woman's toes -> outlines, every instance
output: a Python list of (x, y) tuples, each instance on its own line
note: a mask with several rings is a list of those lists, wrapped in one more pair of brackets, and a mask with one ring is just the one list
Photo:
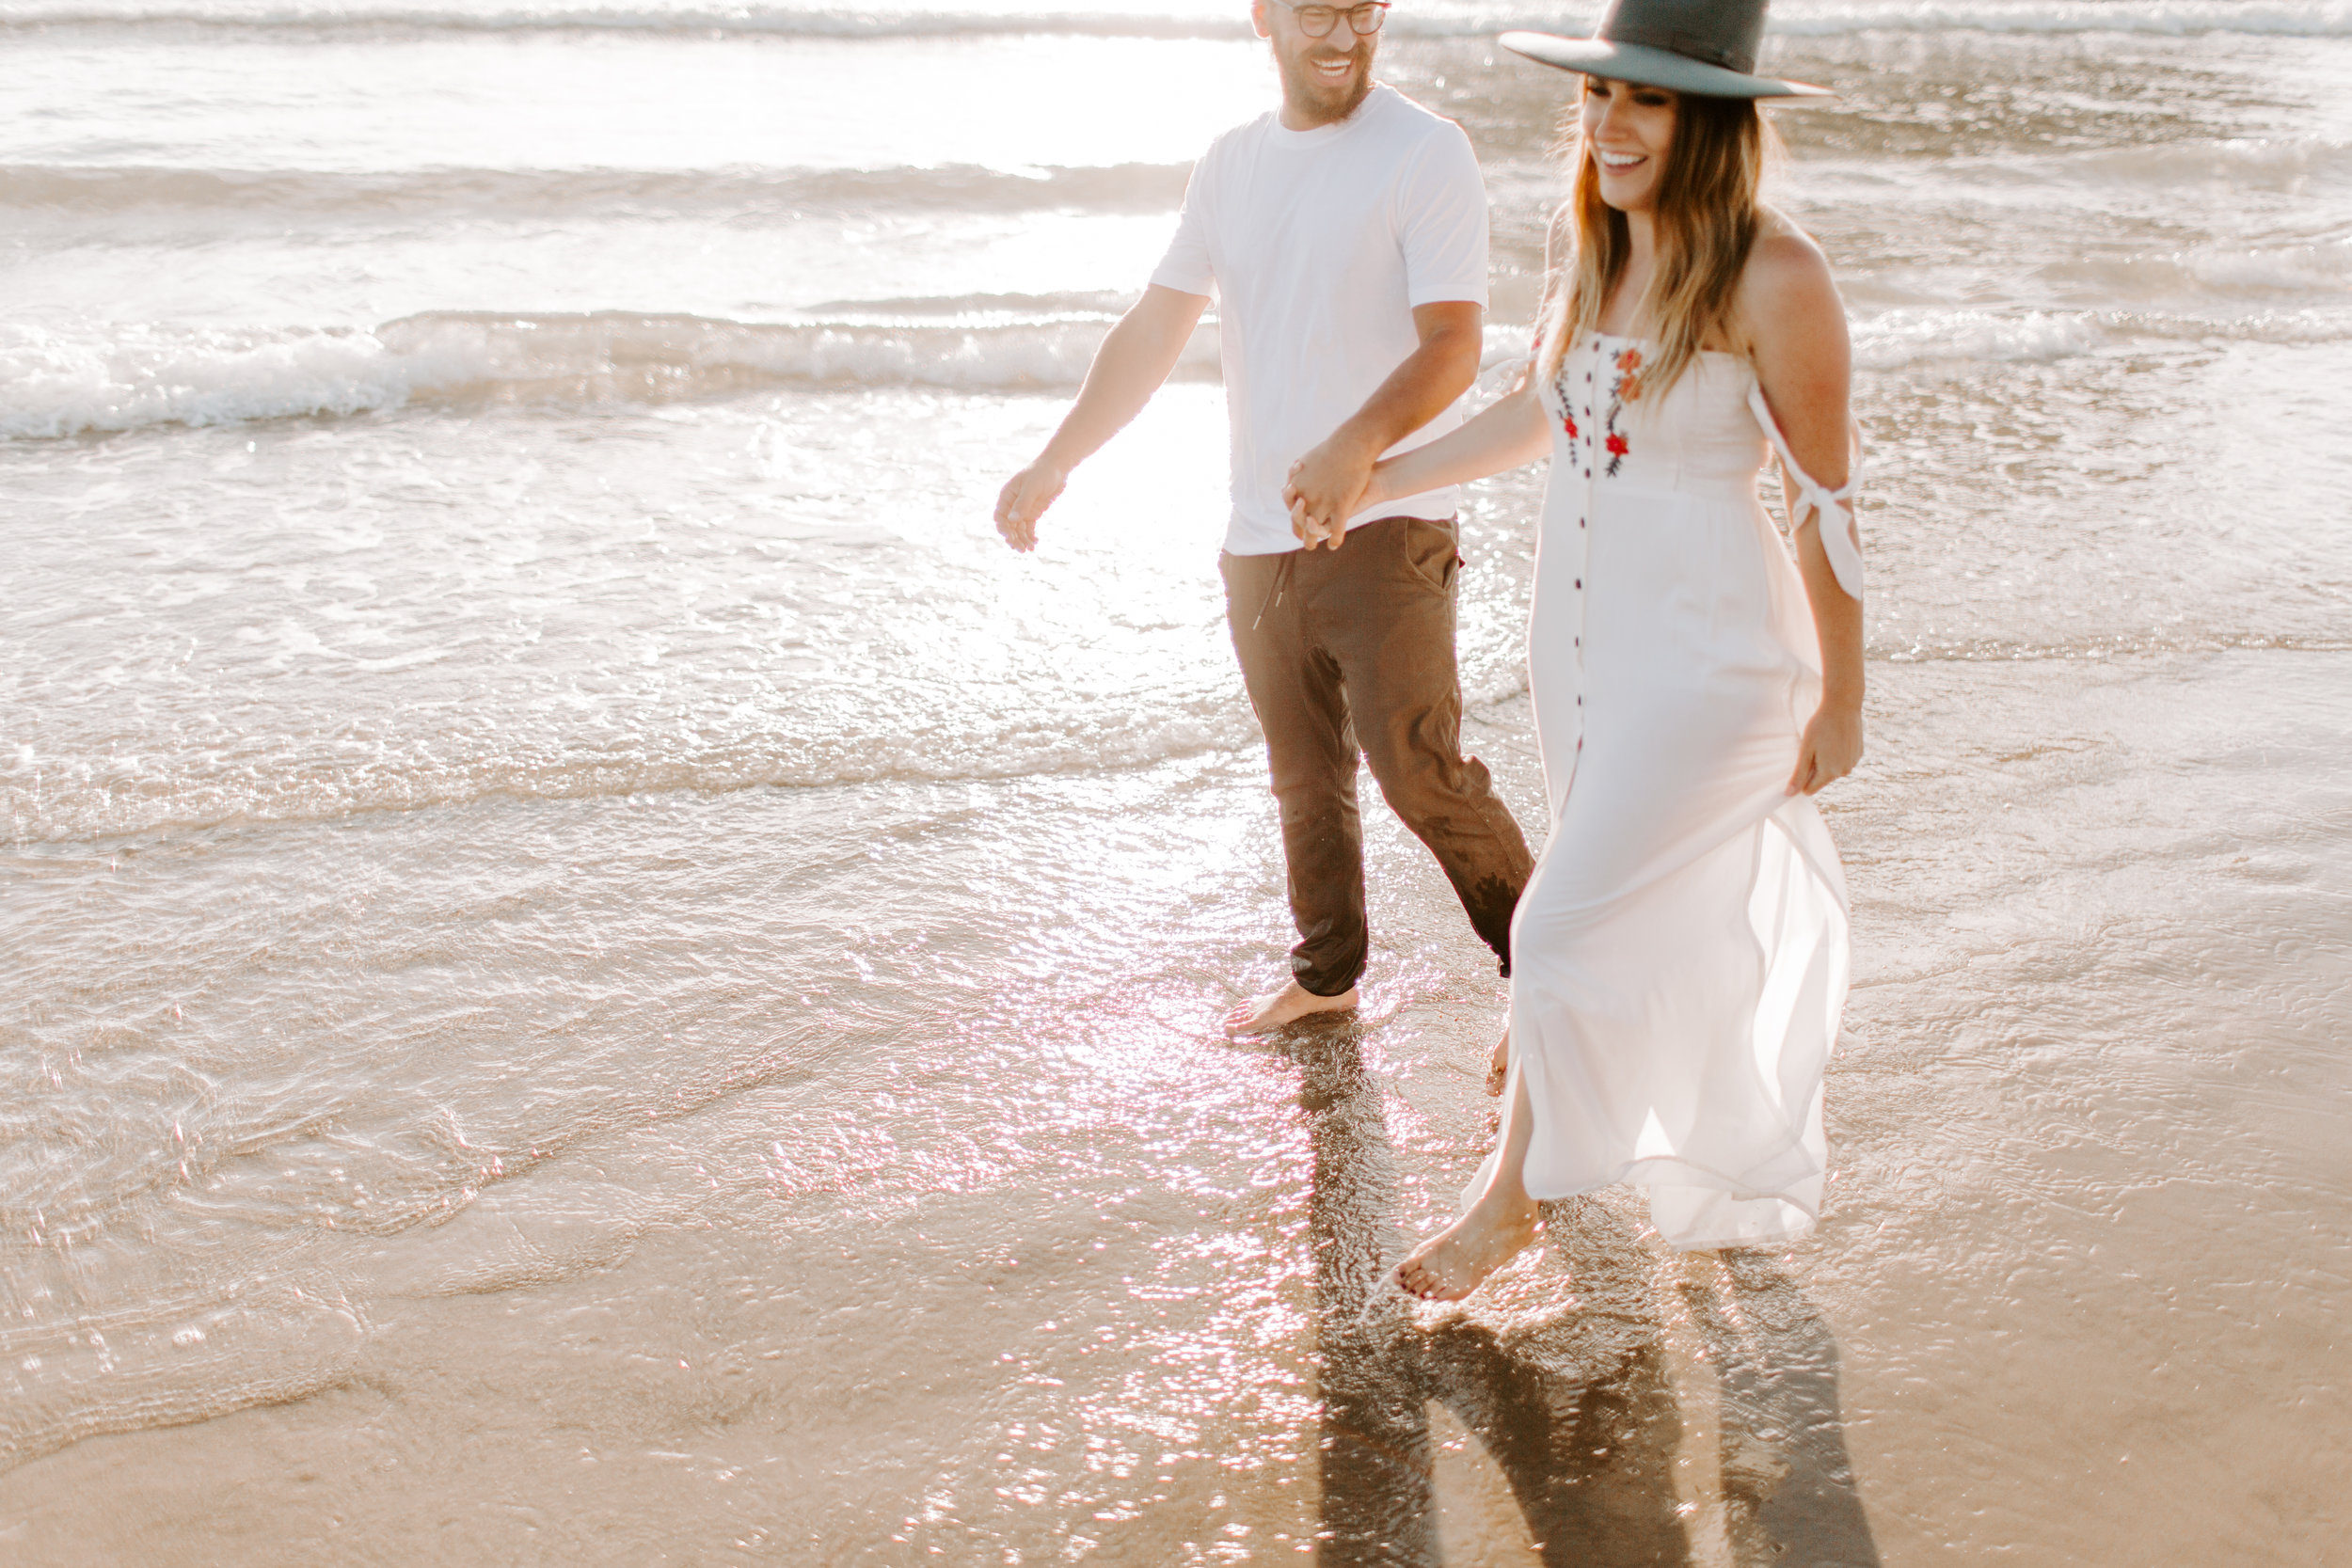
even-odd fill
[(1418, 1257), (1408, 1260), (1406, 1269), (1406, 1288), (1420, 1300), (1444, 1300), (1447, 1284), (1445, 1276), (1433, 1259)]

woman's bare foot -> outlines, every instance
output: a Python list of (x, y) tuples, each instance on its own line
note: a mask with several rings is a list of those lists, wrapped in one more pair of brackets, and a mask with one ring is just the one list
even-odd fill
[(1506, 1084), (1509, 1060), (1509, 1031), (1507, 1025), (1491, 1053), (1489, 1068), (1486, 1082), (1486, 1092), (1492, 1097), (1500, 1097)]
[(1327, 997), (1311, 992), (1294, 980), (1279, 992), (1248, 1001), (1234, 1007), (1225, 1018), (1225, 1032), (1231, 1038), (1267, 1035), (1313, 1013), (1354, 1009), (1359, 1004), (1358, 990), (1353, 987), (1339, 994)]
[(1486, 1278), (1534, 1242), (1539, 1213), (1534, 1202), (1522, 1196), (1515, 1201), (1491, 1193), (1437, 1236), (1419, 1246), (1392, 1274), (1398, 1288), (1422, 1300), (1447, 1302), (1460, 1300), (1471, 1294)]

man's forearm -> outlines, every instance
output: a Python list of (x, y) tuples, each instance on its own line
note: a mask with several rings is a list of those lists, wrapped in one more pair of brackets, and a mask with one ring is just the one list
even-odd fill
[(1373, 465), (1386, 451), (1436, 419), (1474, 382), (1481, 356), (1483, 310), (1472, 302), (1437, 302), (1415, 309), (1418, 345), (1347, 420), (1293, 467), (1283, 498), (1292, 510), (1294, 531), (1310, 549), (1321, 543), (1336, 547), (1372, 479)]
[(1429, 335), (1391, 374), (1359, 409), (1334, 432), (1334, 438), (1358, 446), (1368, 463), (1438, 417), (1475, 383), (1483, 347), (1480, 333), (1474, 329), (1452, 329)]
[(1209, 299), (1153, 284), (1118, 322), (1098, 349), (1077, 400), (1039, 458), (1009, 480), (998, 495), (993, 520), (1012, 548), (1025, 552), (1037, 547), (1037, 521), (1063, 491), (1072, 469), (1130, 422), (1174, 369)]
[(1207, 300), (1167, 290), (1152, 290), (1119, 320), (1097, 351), (1075, 403), (1040, 456), (1040, 462), (1066, 472), (1089, 456), (1130, 422), (1175, 370)]

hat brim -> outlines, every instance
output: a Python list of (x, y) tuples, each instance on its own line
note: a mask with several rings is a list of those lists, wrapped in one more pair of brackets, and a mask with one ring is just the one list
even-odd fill
[(1694, 95), (1750, 100), (1781, 99), (1813, 103), (1836, 97), (1832, 88), (1743, 73), (1656, 47), (1595, 39), (1572, 39), (1525, 31), (1503, 32), (1498, 40), (1504, 47), (1540, 63), (1559, 69)]

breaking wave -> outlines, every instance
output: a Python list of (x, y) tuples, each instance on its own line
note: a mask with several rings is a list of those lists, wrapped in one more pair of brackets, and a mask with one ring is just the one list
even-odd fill
[[(405, 8), (96, 6), (81, 4), (0, 8), (0, 31), (50, 28), (369, 34), (620, 32), (689, 35), (868, 39), (989, 35), (1043, 35), (1241, 40), (1252, 36), (1246, 18), (1225, 6), (1154, 10), (800, 8), (780, 6), (507, 8)], [(1827, 0), (1776, 9), (1772, 28), (1785, 35), (1817, 37), (1870, 32), (2133, 33), (2174, 36), (2239, 33), (2296, 37), (2352, 37), (2352, 0), (2010, 0), (1979, 6), (1881, 0)], [(1598, 8), (1531, 12), (1522, 7), (1470, 5), (1397, 16), (1390, 25), (1396, 34), (1423, 37), (1476, 37), (1517, 28), (1581, 33), (1595, 20)]]
[(1831, 36), (1866, 32), (1945, 33), (1968, 31), (2036, 34), (2119, 32), (2171, 36), (2236, 33), (2303, 37), (2352, 37), (2352, 5), (2340, 0), (2074, 0), (2054, 4), (2040, 0), (2011, 0), (1980, 5), (1908, 3), (1904, 0), (1851, 0), (1847, 3), (1782, 7), (1772, 12), (1772, 30), (1792, 36)]
[[(371, 329), (128, 327), (104, 340), (67, 339), (28, 327), (0, 328), (0, 436), (50, 437), (174, 423), (199, 425), (308, 416), (353, 416), (421, 401), (552, 403), (666, 401), (736, 393), (766, 386), (922, 386), (986, 392), (1075, 387), (1110, 321), (1100, 309), (1014, 319), (980, 305), (972, 320), (918, 321), (750, 324), (685, 315), (593, 314), (546, 317), (440, 312), (408, 317)], [(1215, 330), (1202, 328), (1185, 353), (1179, 374), (1216, 375)]]
[[(2047, 363), (2109, 348), (2137, 345), (2154, 349), (2218, 341), (2284, 344), (2336, 342), (2352, 337), (2352, 313), (2341, 309), (2257, 310), (2223, 319), (2137, 311), (2042, 311), (1940, 310), (1905, 309), (1889, 310), (1852, 325), (1854, 363), (1865, 371), (1891, 371), (1940, 361), (1984, 363)], [(2258, 260), (2250, 256), (2233, 261), (2216, 258), (2207, 263), (2216, 269), (2256, 267)]]
[(506, 217), (591, 214), (600, 217), (683, 213), (863, 214), (887, 210), (1012, 212), (1067, 208), (1104, 213), (1173, 211), (1182, 198), (1189, 165), (1127, 165), (1013, 171), (967, 166), (849, 169), (675, 171), (444, 169), (394, 173), (216, 170), (141, 166), (0, 166), (0, 210), (107, 214), (155, 209), (246, 214), (262, 223), (292, 213), (380, 221), (387, 216), (477, 210)]
[(1915, 310), (1898, 309), (1853, 325), (1854, 362), (1860, 369), (1891, 370), (1924, 361), (1944, 359), (1989, 362), (2040, 362), (2070, 357), (2097, 348), (2108, 337), (2103, 323), (2090, 314), (2035, 312), (2010, 314), (1983, 311)]
[[(367, 328), (195, 328), (154, 325), (119, 327), (104, 338), (72, 338), (29, 326), (0, 326), (0, 438), (50, 438), (170, 424), (211, 425), (285, 418), (350, 417), (414, 404), (626, 404), (729, 396), (771, 388), (916, 387), (975, 392), (1069, 391), (1078, 386), (1123, 296), (993, 295), (834, 302), (823, 321), (747, 323), (689, 315), (424, 313)], [(1901, 309), (1855, 322), (1856, 365), (1883, 372), (1929, 361), (2046, 362), (2132, 341), (2333, 341), (2352, 334), (2352, 316), (2338, 309), (2255, 312), (2225, 321), (2145, 313)], [(2241, 281), (2260, 267), (2341, 277), (2347, 265), (2341, 245), (2194, 258), (2200, 270)], [(1490, 325), (1485, 364), (1493, 392), (1524, 353), (1524, 326)], [(1215, 380), (1219, 365), (1216, 327), (1204, 322), (1179, 363), (1179, 377)]]

